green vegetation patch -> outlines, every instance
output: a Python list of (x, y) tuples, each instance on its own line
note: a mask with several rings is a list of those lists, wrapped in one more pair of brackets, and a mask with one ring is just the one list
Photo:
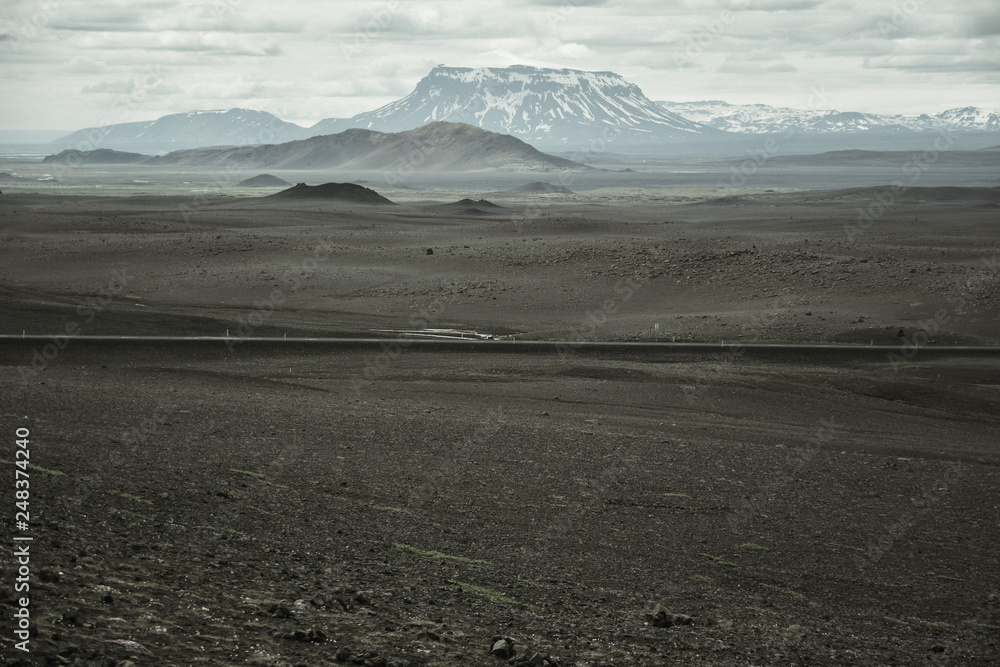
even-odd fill
[(761, 587), (780, 592), (793, 597), (804, 600), (807, 599), (805, 595), (792, 589), (775, 585), (767, 584), (760, 584)]
[[(36, 471), (53, 476), (65, 476), (64, 472), (57, 470), (48, 469), (37, 465), (38, 464), (29, 463), (28, 473)], [(0, 459), (0, 464), (16, 465), (15, 461)]]
[(736, 563), (726, 560), (719, 556), (715, 556), (707, 553), (700, 553), (699, 556), (707, 559), (720, 566), (731, 567), (737, 567)]
[(692, 497), (687, 494), (681, 493), (664, 493), (663, 496), (665, 497), (680, 498), (689, 499)]
[(539, 607), (529, 604), (520, 602), (508, 597), (502, 593), (483, 587), (458, 581), (451, 582), (458, 586), (465, 592), (484, 598), (493, 602), (519, 606), (525, 607), (537, 611), (543, 611)]
[(266, 479), (265, 476), (260, 473), (244, 470), (231, 468), (229, 471), (235, 473), (246, 475), (251, 477), (264, 484), (277, 488), (287, 489), (288, 487), (284, 485), (274, 483)]
[(908, 617), (908, 621), (909, 620), (922, 624), (928, 627), (940, 629), (949, 629), (953, 628), (953, 625), (949, 623), (941, 621), (941, 622), (926, 621), (922, 619), (915, 617)]
[(409, 545), (398, 543), (394, 543), (395, 548), (404, 552), (435, 560), (443, 559), (478, 565), (492, 565), (489, 561), (468, 558), (466, 557), (449, 555), (441, 552), (430, 550), (422, 550)]
[(692, 575), (692, 579), (706, 583), (710, 584), (714, 584), (715, 582), (713, 578), (703, 575), (695, 574), (697, 575)]
[(140, 503), (152, 506), (153, 502), (135, 495), (114, 490), (109, 490), (107, 494), (113, 495), (134, 501)]
[(755, 543), (748, 542), (740, 545), (739, 544), (739, 548), (750, 550), (765, 551), (769, 551), (769, 548)]

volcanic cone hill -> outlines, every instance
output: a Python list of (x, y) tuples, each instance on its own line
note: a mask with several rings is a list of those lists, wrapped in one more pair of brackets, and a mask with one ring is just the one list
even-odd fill
[(309, 186), (302, 182), (292, 187), (264, 198), (267, 199), (296, 200), (332, 200), (364, 204), (376, 205), (395, 204), (390, 200), (384, 197), (373, 190), (353, 183), (327, 183), (315, 186)]
[(239, 186), (248, 187), (278, 187), (291, 185), (290, 183), (278, 177), (268, 174), (262, 174), (246, 179), (238, 183)]

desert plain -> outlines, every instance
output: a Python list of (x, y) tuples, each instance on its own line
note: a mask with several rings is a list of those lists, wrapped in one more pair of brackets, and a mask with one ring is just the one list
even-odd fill
[[(80, 167), (50, 183), (0, 182), (0, 375), (7, 445), (0, 466), (13, 479), (15, 429), (31, 431), (32, 653), (24, 656), (6, 628), (0, 646), (7, 665), (706, 665), (990, 665), (999, 662), (1000, 360), (991, 350), (946, 352), (937, 347), (995, 348), (1000, 340), (1000, 189), (947, 174), (894, 188), (892, 174), (806, 166), (721, 188), (729, 173), (642, 172), (642, 164), (615, 164), (609, 172), (581, 174), (439, 174), (400, 181), (381, 174), (275, 173), (290, 183), (354, 182), (392, 201), (272, 195), (286, 188), (244, 188), (207, 171)], [(750, 343), (854, 345), (857, 352), (820, 356), (790, 346), (764, 354)], [(705, 343), (705, 348), (587, 347), (584, 341)], [(6, 559), (0, 601), (13, 611), (15, 563)], [(304, 342), (313, 337), (383, 339), (364, 344)], [(21, 174), (42, 176), (44, 166), (18, 163)], [(197, 340), (124, 340), (120, 337), (201, 337)], [(432, 336), (470, 340), (427, 347)]]

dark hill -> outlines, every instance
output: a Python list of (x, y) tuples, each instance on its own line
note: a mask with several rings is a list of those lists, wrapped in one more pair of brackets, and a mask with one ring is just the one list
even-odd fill
[(292, 185), (290, 183), (278, 177), (268, 174), (262, 174), (246, 179), (238, 183), (238, 186), (247, 187), (279, 187)]
[(469, 198), (465, 198), (456, 202), (432, 206), (431, 208), (437, 212), (454, 215), (492, 215), (501, 213), (507, 210), (506, 208), (493, 203), (485, 199), (475, 200)]
[(90, 164), (133, 164), (142, 163), (149, 160), (152, 156), (136, 153), (125, 152), (108, 149), (98, 149), (91, 151), (81, 151), (73, 149), (68, 149), (54, 155), (49, 155), (42, 160), (43, 163), (53, 163), (73, 165)]
[(521, 186), (511, 191), (520, 194), (545, 194), (549, 193), (562, 194), (574, 194), (573, 191), (561, 186), (539, 181)]
[(461, 123), (435, 122), (413, 130), (390, 134), (362, 129), (350, 129), (338, 134), (319, 136), (280, 144), (226, 148), (207, 148), (177, 151), (150, 160), (150, 164), (250, 168), (301, 169), (354, 169), (386, 171), (389, 178), (400, 183), (415, 170), (437, 170), (466, 171), (475, 170), (520, 171), (590, 170), (587, 166), (543, 153), (512, 136), (499, 134)]
[(394, 203), (371, 189), (352, 183), (328, 183), (315, 186), (309, 186), (302, 182), (292, 187), (264, 198), (269, 199), (296, 200), (333, 200), (364, 204), (381, 205)]

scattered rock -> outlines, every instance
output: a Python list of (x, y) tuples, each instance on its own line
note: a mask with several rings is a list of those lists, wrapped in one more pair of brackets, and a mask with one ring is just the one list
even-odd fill
[(675, 614), (670, 612), (664, 607), (658, 603), (651, 612), (646, 615), (647, 622), (654, 627), (671, 627), (675, 625), (691, 625), (694, 621), (693, 617), (683, 614)]
[(426, 254), (429, 255), (433, 255), (434, 253), (433, 249), (431, 248), (427, 248), (426, 250)]
[(494, 641), (490, 653), (497, 658), (507, 659), (511, 658), (515, 655), (514, 642), (508, 638), (499, 638)]

